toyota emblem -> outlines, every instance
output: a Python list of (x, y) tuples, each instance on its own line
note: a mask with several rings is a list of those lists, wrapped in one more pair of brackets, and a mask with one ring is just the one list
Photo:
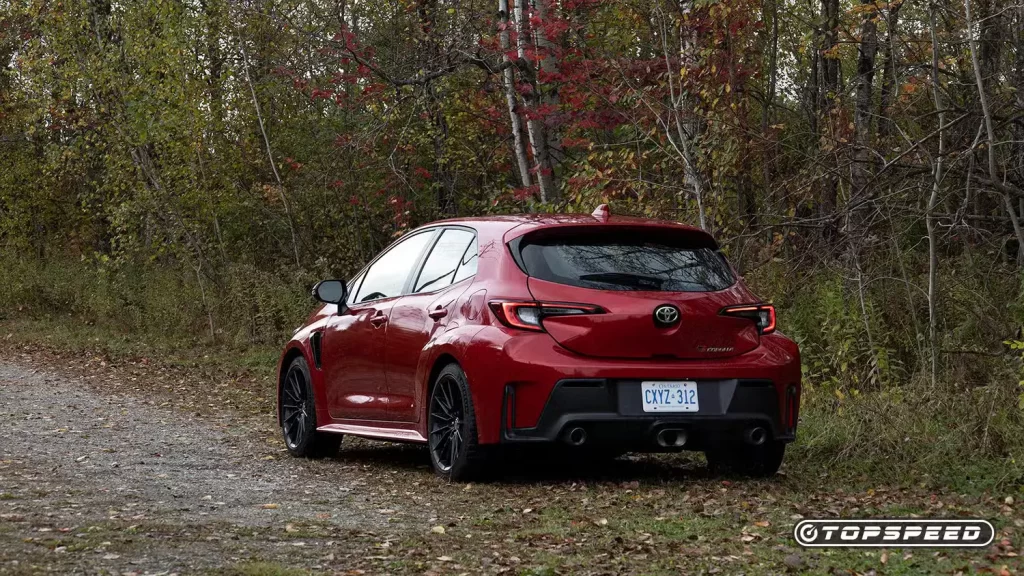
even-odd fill
[(654, 311), (654, 321), (657, 326), (662, 327), (666, 327), (674, 325), (680, 320), (680, 312), (678, 308), (672, 305), (665, 304), (657, 307)]

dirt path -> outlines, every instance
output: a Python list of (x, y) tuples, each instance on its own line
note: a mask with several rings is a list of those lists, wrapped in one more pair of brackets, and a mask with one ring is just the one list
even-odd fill
[[(559, 462), (526, 460), (521, 475), (486, 484), (460, 485), (441, 482), (429, 470), (423, 449), (346, 438), (340, 458), (317, 462), (290, 458), (283, 451), (265, 401), (236, 401), (239, 385), (224, 387), (176, 373), (167, 374), (142, 362), (128, 369), (97, 360), (93, 369), (82, 371), (80, 358), (57, 368), (58, 357), (25, 355), (0, 364), (0, 574), (160, 574), (225, 573), (268, 576), (312, 573), (545, 574), (694, 573), (913, 573), (988, 570), (1021, 573), (1014, 540), (1024, 529), (1020, 504), (1002, 495), (962, 495), (943, 490), (912, 488), (836, 488), (840, 481), (781, 477), (773, 482), (737, 482), (707, 477), (701, 464), (685, 457), (629, 457), (586, 470)], [(907, 516), (979, 516), (994, 520), (1000, 533), (991, 550), (902, 553), (898, 551), (807, 552), (795, 547), (788, 533), (797, 518)], [(254, 399), (268, 395), (264, 384), (250, 386)]]
[[(0, 571), (28, 565), (71, 567), (76, 571), (104, 570), (158, 572), (221, 566), (232, 549), (217, 545), (223, 527), (230, 524), (230, 531), (260, 533), (284, 530), (288, 536), (302, 532), (307, 523), (326, 533), (404, 529), (408, 523), (425, 522), (427, 510), (398, 510), (390, 500), (386, 506), (369, 486), (363, 463), (320, 462), (282, 458), (279, 450), (250, 429), (208, 417), (201, 417), (125, 394), (100, 395), (81, 379), (11, 364), (0, 364), (0, 511), (2, 554), (11, 558)], [(200, 537), (204, 550), (194, 550), (194, 543), (149, 547), (141, 558), (109, 551), (128, 525), (133, 533), (189, 531)]]

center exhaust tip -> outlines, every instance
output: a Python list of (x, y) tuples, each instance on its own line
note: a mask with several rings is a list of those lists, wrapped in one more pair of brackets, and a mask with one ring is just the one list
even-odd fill
[(659, 431), (656, 436), (656, 441), (659, 446), (668, 448), (671, 447), (676, 448), (684, 446), (687, 441), (687, 432), (683, 429), (666, 428)]
[(587, 434), (585, 429), (581, 427), (574, 428), (568, 433), (567, 438), (568, 443), (575, 446), (583, 445), (587, 439)]
[(747, 443), (753, 446), (759, 446), (765, 443), (768, 437), (767, 431), (761, 427), (754, 427), (747, 430), (744, 438)]

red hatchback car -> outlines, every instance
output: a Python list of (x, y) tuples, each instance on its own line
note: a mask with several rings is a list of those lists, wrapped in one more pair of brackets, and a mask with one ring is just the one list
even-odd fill
[(796, 439), (801, 375), (798, 346), (776, 330), (775, 309), (750, 292), (723, 256), (713, 238), (700, 229), (671, 222), (611, 216), (603, 205), (592, 215), (524, 215), (445, 220), (416, 229), (394, 243), (349, 281), (327, 280), (314, 287), (314, 296), (323, 303), (286, 345), (279, 366), (278, 417), (288, 449), (293, 455), (311, 457), (336, 454), (343, 434), (427, 444), (434, 469), (444, 477), (463, 480), (481, 471), (486, 455), (500, 446), (558, 444), (582, 454), (703, 450), (712, 468), (747, 475), (772, 476), (781, 465), (785, 444)]

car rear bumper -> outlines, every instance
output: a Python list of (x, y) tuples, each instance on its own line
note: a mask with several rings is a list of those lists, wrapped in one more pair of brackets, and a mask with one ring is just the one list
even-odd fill
[[(477, 333), (468, 351), (459, 358), (469, 380), (481, 444), (557, 441), (576, 424), (585, 425), (593, 442), (603, 439), (642, 446), (667, 425), (686, 426), (693, 437), (694, 450), (716, 431), (743, 432), (752, 424), (759, 424), (775, 438), (785, 441), (794, 439), (798, 412), (801, 377), (799, 351), (795, 343), (777, 333), (761, 338), (761, 345), (753, 351), (730, 358), (699, 360), (592, 358), (569, 352), (545, 333), (523, 333), (489, 326)], [(700, 405), (699, 413), (645, 414), (640, 406), (640, 381), (697, 381)]]
[[(794, 404), (779, 404), (774, 383), (766, 380), (697, 380), (700, 409), (697, 413), (650, 413), (642, 410), (640, 380), (584, 379), (565, 379), (556, 383), (535, 425), (530, 427), (515, 427), (516, 389), (514, 385), (506, 385), (502, 412), (501, 443), (561, 442), (572, 445), (615, 446), (623, 449), (652, 451), (682, 449), (703, 450), (712, 445), (731, 442), (759, 443), (772, 440), (791, 443), (795, 438), (795, 425), (788, 424), (783, 413)], [(789, 394), (797, 394), (795, 385)]]

